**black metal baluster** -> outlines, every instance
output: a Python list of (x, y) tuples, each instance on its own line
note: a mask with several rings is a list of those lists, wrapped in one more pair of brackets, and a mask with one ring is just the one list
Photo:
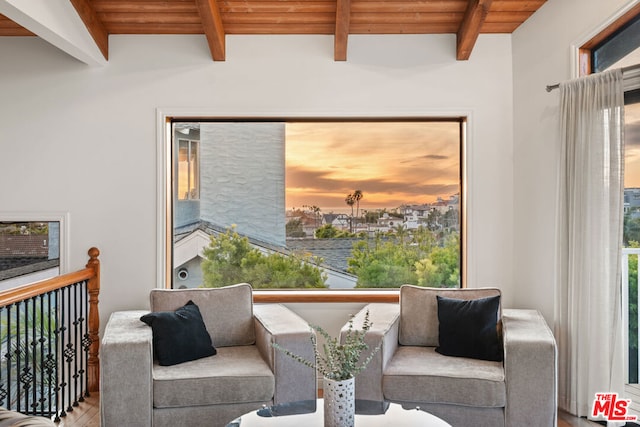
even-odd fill
[(5, 355), (7, 362), (7, 409), (13, 409), (14, 407), (11, 396), (12, 386), (11, 388), (12, 383), (11, 368), (12, 361), (11, 342), (12, 333), (11, 312), (12, 305), (8, 305), (7, 308), (7, 347)]
[(21, 359), (20, 354), (21, 338), (21, 334), (20, 334), (22, 326), (20, 320), (21, 303), (19, 301), (16, 305), (16, 348), (14, 351), (16, 362), (16, 378), (17, 382), (16, 386), (17, 398), (17, 411), (21, 412), (22, 391), (20, 386), (21, 380), (20, 374), (21, 370)]
[(0, 308), (0, 405), (16, 411), (53, 418), (58, 422), (88, 397), (88, 361), (91, 344), (88, 322), (89, 302), (88, 281), (85, 280)]
[(60, 325), (62, 325), (62, 321), (60, 317), (59, 304), (59, 298), (60, 290), (54, 290), (54, 309), (56, 322), (55, 329), (55, 335), (53, 355), (53, 359), (55, 383), (55, 415), (54, 422), (59, 423), (60, 421), (62, 404), (60, 405), (59, 361), (60, 337)]
[(30, 298), (31, 304), (31, 341), (28, 343), (31, 347), (31, 359), (32, 363), (29, 369), (32, 373), (30, 386), (32, 394), (31, 413), (36, 414), (38, 402), (37, 393), (38, 390), (37, 385), (38, 376), (37, 361), (37, 323), (36, 302), (36, 298)]
[(44, 346), (45, 340), (44, 335), (49, 332), (45, 330), (44, 320), (45, 322), (44, 295), (38, 296), (39, 308), (39, 321), (37, 342), (39, 350), (39, 358), (36, 366), (40, 387), (40, 391), (38, 400), (39, 410), (39, 414), (43, 416), (45, 415), (45, 380), (44, 373), (45, 375), (44, 361), (45, 363)]
[(64, 298), (66, 288), (62, 288), (60, 291), (60, 316), (59, 341), (60, 358), (59, 362), (60, 374), (59, 378), (60, 382), (60, 417), (63, 417), (67, 415), (65, 409), (65, 392), (66, 388), (65, 375), (65, 363), (64, 354), (66, 337), (66, 333), (65, 302)]
[(84, 307), (87, 302), (87, 296), (86, 291), (87, 285), (87, 281), (83, 281), (80, 285), (80, 298), (79, 302), (80, 310), (80, 328), (81, 340), (79, 344), (80, 369), (79, 373), (80, 379), (80, 386), (79, 401), (84, 403), (84, 398), (88, 390), (85, 389), (86, 357), (86, 337), (87, 337), (85, 313)]
[(88, 323), (89, 304), (88, 281), (85, 281), (84, 288), (83, 302), (84, 306), (84, 342), (83, 340), (84, 358), (83, 356), (85, 370), (84, 374), (85, 382), (85, 396), (89, 398), (90, 394), (88, 383), (88, 367), (89, 353), (92, 342), (89, 332), (89, 321)]
[(71, 367), (71, 363), (73, 360), (73, 352), (72, 332), (71, 327), (72, 323), (71, 302), (71, 288), (67, 287), (67, 333), (67, 345), (65, 350), (65, 354), (67, 365), (67, 385), (68, 403), (67, 412), (72, 412), (73, 408), (72, 401), (73, 403), (72, 394), (71, 382), (72, 376)]
[(73, 305), (74, 309), (74, 347), (73, 351), (74, 357), (74, 401), (73, 406), (75, 407), (79, 406), (78, 399), (79, 392), (78, 385), (79, 375), (78, 358), (79, 360), (78, 350), (80, 346), (80, 338), (79, 336), (80, 332), (79, 328), (80, 324), (78, 305), (79, 301), (78, 294), (79, 284), (77, 283), (73, 285), (73, 291), (74, 301)]
[[(6, 385), (3, 381), (3, 365), (6, 365), (6, 358), (3, 353), (0, 356), (0, 406), (5, 407), (9, 407), (8, 405), (6, 389)], [(2, 317), (6, 315), (6, 310), (3, 306), (0, 310), (0, 336), (2, 336)], [(10, 335), (10, 331), (7, 329), (5, 333), (7, 340)], [(0, 352), (1, 354), (1, 347)]]
[(53, 345), (52, 340), (56, 331), (52, 327), (52, 319), (53, 315), (52, 306), (52, 293), (51, 291), (46, 294), (47, 308), (47, 342), (46, 355), (43, 359), (43, 365), (46, 373), (47, 395), (47, 407), (48, 415), (54, 414), (53, 409), (55, 405), (52, 401), (52, 396), (54, 395), (57, 384), (54, 382), (53, 373), (56, 367), (53, 365), (54, 359), (52, 352)]

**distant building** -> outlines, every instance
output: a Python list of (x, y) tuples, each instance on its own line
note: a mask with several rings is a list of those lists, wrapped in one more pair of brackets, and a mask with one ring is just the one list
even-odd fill
[(328, 214), (323, 214), (322, 224), (324, 225), (329, 224), (338, 229), (343, 230), (350, 230), (350, 219), (348, 215), (344, 214), (336, 214), (330, 213)]
[(640, 208), (640, 188), (624, 188), (624, 208), (626, 214), (630, 211), (637, 210)]
[(22, 234), (0, 234), (0, 289), (6, 289), (39, 280), (51, 277), (59, 274), (60, 257), (59, 238), (59, 222), (50, 222), (47, 227), (48, 233), (42, 234), (30, 234), (26, 231)]

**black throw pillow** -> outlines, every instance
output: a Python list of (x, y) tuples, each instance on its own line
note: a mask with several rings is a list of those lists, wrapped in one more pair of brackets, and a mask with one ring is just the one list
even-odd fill
[(142, 316), (140, 320), (152, 327), (154, 354), (160, 365), (169, 366), (209, 356), (215, 355), (217, 351), (213, 346), (211, 338), (205, 326), (198, 306), (190, 300), (185, 306), (179, 308), (174, 312), (153, 312)]
[(500, 296), (489, 297), (472, 300), (461, 300), (437, 296), (439, 328), (439, 346), (435, 349), (438, 353), (449, 356), (463, 357), (493, 361), (503, 361), (503, 346), (497, 330), (498, 312), (500, 301)]

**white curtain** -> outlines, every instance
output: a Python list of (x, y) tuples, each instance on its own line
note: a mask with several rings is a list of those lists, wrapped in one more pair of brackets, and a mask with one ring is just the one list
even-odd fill
[(560, 408), (579, 416), (590, 416), (596, 392), (616, 392), (623, 396), (624, 380), (621, 299), (621, 256), (623, 217), (624, 117), (624, 96), (621, 70), (613, 70), (560, 84), (560, 111), (562, 146), (558, 192), (557, 267), (558, 277), (555, 316), (555, 333), (558, 345), (558, 398)]

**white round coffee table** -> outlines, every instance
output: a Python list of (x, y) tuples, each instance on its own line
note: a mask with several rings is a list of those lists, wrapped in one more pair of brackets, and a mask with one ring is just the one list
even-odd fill
[[(270, 426), (287, 427), (324, 427), (323, 400), (319, 398), (316, 402), (310, 401), (271, 407), (267, 407), (247, 413), (229, 423), (226, 427), (266, 427)], [(414, 409), (403, 409), (402, 405), (391, 403), (356, 401), (355, 427), (362, 427), (452, 427), (447, 422), (418, 408)]]

